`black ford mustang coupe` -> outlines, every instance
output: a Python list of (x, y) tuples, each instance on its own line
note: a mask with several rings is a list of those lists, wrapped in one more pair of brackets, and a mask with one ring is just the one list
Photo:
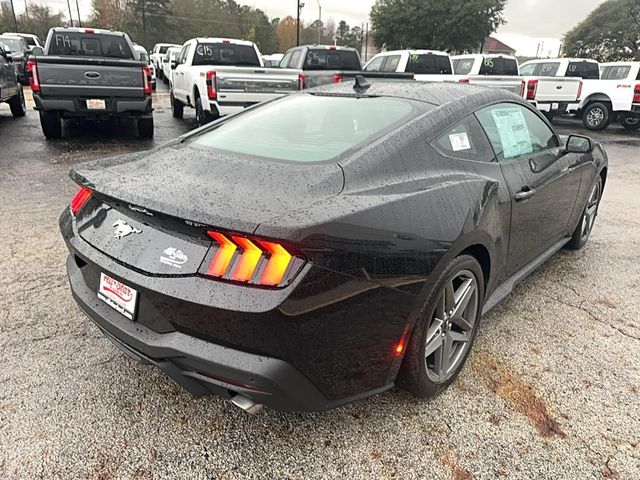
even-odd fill
[(461, 370), (478, 330), (481, 315), (507, 295), (516, 283), (563, 246), (579, 250), (590, 236), (607, 176), (607, 157), (601, 146), (577, 135), (563, 142), (540, 114), (520, 98), (505, 91), (463, 85), (410, 82), (368, 83), (359, 77), (354, 84), (339, 84), (283, 97), (199, 129), (157, 149), (82, 164), (72, 169), (71, 178), (81, 187), (59, 220), (70, 254), (66, 264), (73, 294), (84, 313), (120, 348), (140, 361), (157, 366), (192, 394), (216, 393), (251, 413), (263, 405), (282, 410), (324, 410), (400, 385), (423, 398), (445, 389)]

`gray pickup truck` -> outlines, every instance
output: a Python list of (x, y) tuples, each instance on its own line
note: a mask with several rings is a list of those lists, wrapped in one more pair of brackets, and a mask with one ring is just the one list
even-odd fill
[(149, 66), (138, 60), (129, 37), (123, 33), (105, 30), (78, 28), (54, 28), (49, 31), (44, 51), (36, 47), (28, 63), (29, 81), (33, 94), (35, 109), (39, 111), (43, 133), (48, 138), (60, 138), (62, 134), (62, 119), (70, 118), (99, 120), (117, 118), (129, 118), (137, 121), (139, 136), (150, 138), (154, 133), (153, 118), (151, 73)]
[(0, 44), (0, 103), (4, 102), (8, 103), (11, 112), (14, 117), (24, 117), (26, 112), (25, 100), (21, 84), (18, 81), (18, 77), (11, 53), (6, 51)]
[(287, 51), (280, 63), (280, 68), (288, 68), (302, 70), (303, 78), (303, 88), (310, 88), (326, 84), (337, 83), (355, 78), (357, 75), (373, 79), (411, 80), (415, 76), (411, 73), (385, 72), (373, 72), (363, 71), (359, 54), (354, 48), (329, 45), (305, 45), (291, 48)]

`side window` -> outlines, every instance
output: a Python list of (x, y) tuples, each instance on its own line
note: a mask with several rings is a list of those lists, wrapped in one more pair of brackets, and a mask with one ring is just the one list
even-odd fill
[(381, 71), (383, 62), (385, 60), (385, 56), (377, 56), (372, 59), (367, 65), (364, 71), (368, 71), (372, 72)]
[(386, 57), (386, 60), (382, 69), (382, 71), (387, 72), (396, 72), (398, 65), (400, 61), (401, 57), (400, 55), (390, 55)]
[(186, 63), (188, 56), (190, 48), (190, 45), (185, 45), (178, 56), (177, 60), (177, 64), (181, 64)]
[(302, 51), (300, 50), (296, 50), (292, 52), (292, 54), (290, 62), (290, 68), (299, 68), (301, 56), (302, 56)]
[(280, 62), (280, 68), (289, 68), (292, 52), (287, 52)]
[(559, 146), (558, 140), (555, 134), (539, 116), (524, 106), (516, 104), (502, 103), (479, 110), (476, 115), (488, 137), (499, 161), (503, 162), (534, 155)]
[(525, 76), (532, 76), (534, 73), (534, 69), (535, 71), (536, 64), (528, 64), (520, 67), (520, 75)]
[(461, 122), (448, 129), (435, 140), (432, 145), (439, 151), (445, 155), (456, 158), (471, 160), (491, 162), (495, 156), (490, 144), (480, 125), (474, 115), (470, 115)]

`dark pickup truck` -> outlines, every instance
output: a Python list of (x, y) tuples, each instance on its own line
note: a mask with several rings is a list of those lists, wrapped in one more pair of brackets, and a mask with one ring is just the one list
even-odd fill
[(43, 133), (48, 138), (60, 138), (62, 134), (62, 119), (70, 118), (99, 120), (117, 118), (128, 118), (137, 120), (139, 137), (153, 137), (153, 120), (151, 72), (149, 66), (136, 59), (132, 43), (126, 34), (107, 30), (76, 28), (54, 28), (49, 31), (44, 51), (35, 47), (28, 64), (29, 80), (36, 108), (39, 112)]
[(413, 73), (381, 72), (366, 72), (362, 70), (362, 66), (358, 52), (353, 48), (347, 47), (320, 45), (305, 45), (291, 48), (287, 51), (280, 63), (280, 68), (289, 68), (301, 70), (304, 77), (303, 84), (304, 88), (310, 88), (326, 84), (337, 83), (353, 78), (357, 75), (374, 79), (402, 79), (409, 80), (413, 79)]
[(0, 102), (5, 102), (9, 105), (11, 112), (14, 117), (24, 117), (26, 112), (25, 100), (21, 84), (18, 82), (18, 78), (16, 70), (16, 66), (10, 53), (6, 51), (0, 45)]

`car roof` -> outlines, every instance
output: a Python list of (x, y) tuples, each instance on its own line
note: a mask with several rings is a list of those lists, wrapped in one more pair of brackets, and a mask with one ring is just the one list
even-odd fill
[(453, 59), (472, 58), (504, 58), (516, 60), (518, 59), (515, 56), (503, 54), (462, 54), (458, 55), (454, 55), (450, 57)]
[(124, 32), (117, 31), (105, 29), (89, 28), (65, 27), (54, 27), (50, 29), (55, 32), (65, 31), (64, 32), (84, 33), (107, 34), (112, 35), (125, 36)]
[(523, 65), (528, 64), (539, 63), (558, 62), (562, 61), (575, 62), (579, 62), (598, 63), (596, 60), (584, 58), (572, 58), (566, 57), (568, 58), (555, 58), (539, 59), (535, 59), (529, 60), (523, 63)]
[(231, 44), (253, 46), (254, 44), (252, 41), (235, 39), (231, 38), (211, 37), (198, 37), (187, 40), (192, 41), (194, 40), (200, 43), (208, 42), (213, 43), (227, 43)]
[[(370, 80), (370, 86), (366, 91), (367, 96), (395, 97), (424, 102), (436, 106), (441, 106), (446, 104), (455, 110), (456, 106), (460, 110), (466, 110), (466, 106), (478, 103), (487, 103), (503, 101), (510, 102), (526, 103), (521, 97), (505, 90), (458, 83), (440, 82), (425, 82), (409, 80), (391, 81), (380, 81)], [(355, 96), (354, 81), (345, 81), (341, 83), (325, 85), (308, 90), (304, 92)]]
[(395, 55), (404, 53), (424, 55), (441, 55), (448, 56), (448, 53), (443, 51), (424, 49), (399, 49), (401, 50), (396, 50), (381, 52), (375, 56)]

